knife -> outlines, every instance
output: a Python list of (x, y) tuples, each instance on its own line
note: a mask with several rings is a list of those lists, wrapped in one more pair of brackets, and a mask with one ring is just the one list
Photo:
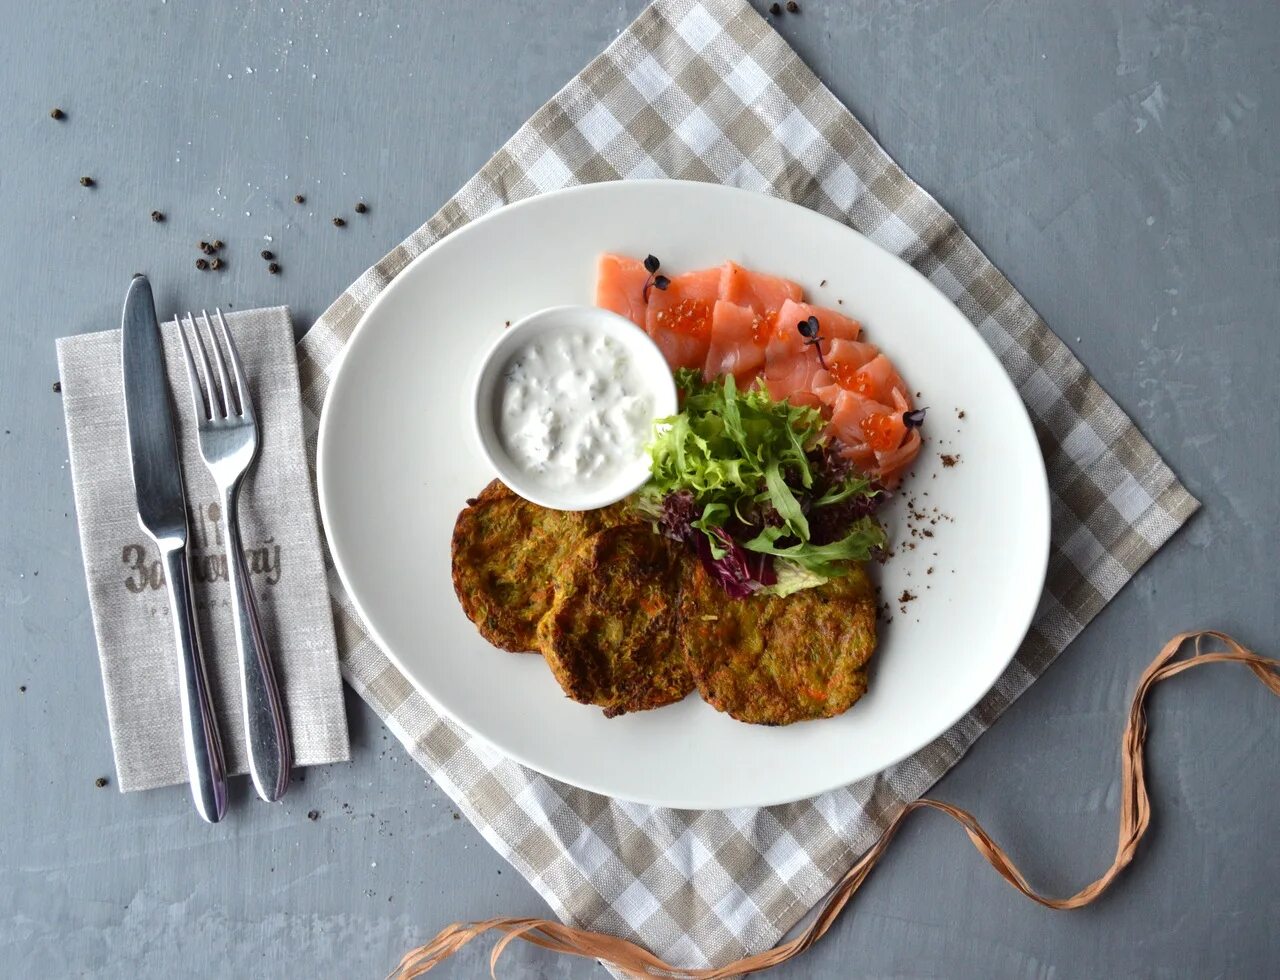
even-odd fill
[(162, 561), (178, 653), (179, 683), (186, 766), (197, 811), (210, 824), (219, 821), (226, 812), (227, 788), (221, 741), (211, 701), (200, 642), (186, 548), (189, 532), (184, 487), (167, 378), (161, 330), (156, 315), (151, 287), (146, 276), (136, 275), (129, 286), (122, 315), (122, 366), (128, 437), (139, 524), (158, 546)]

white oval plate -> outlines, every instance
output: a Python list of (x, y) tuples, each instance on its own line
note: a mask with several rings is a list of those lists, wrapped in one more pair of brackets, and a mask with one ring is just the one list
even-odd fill
[[(323, 523), (340, 577), (377, 643), (432, 704), (503, 753), (554, 778), (618, 798), (682, 808), (721, 808), (775, 804), (811, 796), (879, 771), (929, 743), (965, 714), (1002, 674), (1030, 624), (1046, 573), (1050, 523), (1046, 475), (1033, 429), (1011, 381), (975, 329), (941, 293), (907, 264), (841, 224), (784, 201), (718, 185), (668, 181), (596, 183), (530, 199), (472, 222), (420, 255), (376, 299), (351, 338), (327, 396), (319, 431), (318, 482)], [(734, 260), (748, 267), (791, 277), (802, 284), (810, 301), (856, 316), (930, 408), (922, 458), (885, 517), (892, 539), (907, 543), (879, 574), (893, 620), (883, 626), (867, 696), (838, 718), (771, 729), (738, 723), (691, 696), (678, 705), (606, 720), (599, 710), (566, 700), (540, 657), (499, 652), (483, 641), (461, 611), (451, 584), (450, 537), (458, 510), (491, 479), (468, 418), (479, 359), (505, 324), (544, 306), (593, 302), (596, 258), (602, 251), (658, 255), (670, 273)], [(921, 510), (943, 512), (930, 537), (910, 537), (905, 509), (912, 497)], [(901, 611), (897, 599), (905, 589), (919, 596)], [(959, 454), (959, 464), (944, 468), (941, 453)]]

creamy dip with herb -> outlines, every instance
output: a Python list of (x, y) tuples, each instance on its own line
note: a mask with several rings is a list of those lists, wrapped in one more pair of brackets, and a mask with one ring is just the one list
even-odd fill
[(514, 352), (503, 369), (503, 382), (498, 393), (495, 425), (500, 442), (513, 463), (524, 471), (531, 483), (549, 490), (567, 487), (587, 488), (606, 485), (642, 457), (651, 434), (654, 404), (653, 393), (624, 346), (612, 338), (567, 328), (542, 334)]

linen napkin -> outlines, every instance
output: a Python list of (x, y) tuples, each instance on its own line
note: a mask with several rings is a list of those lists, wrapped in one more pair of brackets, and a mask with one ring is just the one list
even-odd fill
[[(311, 453), (325, 389), (348, 337), (371, 302), (415, 255), (465, 223), (512, 201), (581, 182), (644, 177), (686, 178), (731, 184), (785, 198), (842, 221), (914, 265), (953, 301), (1000, 358), (1024, 398), (1044, 450), (1053, 496), (1052, 552), (1047, 587), (1032, 629), (1007, 672), (972, 712), (928, 747), (873, 778), (792, 805), (718, 812), (675, 811), (613, 800), (571, 787), (521, 767), (438, 714), (373, 644), (332, 573), (343, 674), (498, 851), (527, 878), (564, 922), (637, 941), (671, 963), (691, 967), (723, 964), (770, 946), (814, 906), (900, 809), (943, 775), (1198, 506), (1127, 417), (935, 200), (910, 179), (744, 0), (658, 0), (545, 106), (432, 218), (350, 287), (301, 340), (301, 365)], [(444, 923), (422, 923), (427, 938)]]
[[(57, 345), (77, 517), (119, 786), (125, 792), (186, 782), (175, 648), (158, 550), (138, 525), (124, 413), (120, 330), (62, 338)], [(344, 703), (312, 485), (305, 457), (294, 334), (287, 308), (231, 313), (226, 318), (242, 360), (260, 426), (260, 454), (243, 485), (240, 526), (264, 631), (273, 654), (286, 712), (296, 766), (347, 760), (349, 749)], [(199, 454), (190, 388), (174, 323), (163, 325), (167, 369), (181, 451), (191, 530), (189, 552), (206, 666), (229, 773), (247, 773), (238, 663), (218, 494)]]

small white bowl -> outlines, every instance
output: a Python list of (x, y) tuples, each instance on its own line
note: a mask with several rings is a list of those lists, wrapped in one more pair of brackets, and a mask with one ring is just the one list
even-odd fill
[(622, 468), (608, 482), (585, 486), (548, 487), (534, 482), (511, 457), (501, 439), (495, 418), (505, 382), (505, 369), (518, 349), (542, 336), (567, 329), (613, 339), (623, 347), (652, 397), (654, 420), (673, 415), (678, 407), (675, 381), (663, 355), (651, 338), (631, 321), (611, 311), (589, 306), (558, 306), (537, 311), (512, 324), (486, 352), (480, 366), (474, 392), (474, 421), (481, 448), (503, 483), (526, 500), (551, 509), (573, 511), (597, 509), (616, 502), (638, 489), (650, 476), (650, 458), (642, 448), (632, 463)]

